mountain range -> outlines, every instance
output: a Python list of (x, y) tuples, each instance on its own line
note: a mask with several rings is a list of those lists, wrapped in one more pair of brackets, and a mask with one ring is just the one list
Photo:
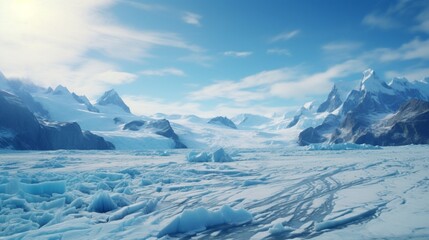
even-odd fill
[(384, 145), (425, 144), (429, 143), (429, 96), (429, 78), (413, 82), (399, 76), (386, 83), (371, 68), (363, 72), (363, 78), (356, 86), (340, 83), (335, 84), (325, 100), (320, 105), (313, 101), (305, 104), (295, 112), (265, 116), (242, 113), (230, 119), (226, 117), (203, 118), (193, 115), (178, 115), (156, 114), (152, 116), (140, 116), (134, 115), (118, 93), (112, 89), (106, 92), (94, 103), (84, 96), (71, 92), (64, 86), (59, 85), (55, 88), (46, 88), (14, 79), (6, 79), (0, 72), (0, 148), (41, 150), (62, 149), (127, 149), (131, 150), (144, 149), (236, 147), (280, 147), (294, 144), (305, 145), (323, 143), (339, 143), (348, 142)]
[(299, 136), (299, 145), (305, 145), (324, 142), (337, 143), (350, 142), (383, 145), (425, 144), (429, 143), (429, 136), (428, 132), (424, 126), (429, 126), (429, 120), (428, 115), (429, 87), (428, 78), (420, 81), (411, 82), (404, 78), (394, 78), (388, 83), (382, 80), (371, 68), (364, 72), (363, 77), (358, 88), (350, 91), (344, 101), (339, 94), (335, 85), (324, 102), (320, 106), (317, 112), (322, 112), (329, 113), (321, 124), (314, 127), (310, 127), (302, 131)]

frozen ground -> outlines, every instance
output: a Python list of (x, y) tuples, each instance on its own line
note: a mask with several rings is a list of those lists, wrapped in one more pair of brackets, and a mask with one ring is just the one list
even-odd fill
[(336, 239), (360, 239), (383, 238), (388, 239), (429, 238), (429, 146), (407, 146), (368, 150), (309, 151), (303, 148), (277, 149), (227, 149), (233, 162), (187, 162), (188, 150), (99, 152), (95, 151), (13, 152), (0, 152), (0, 239), (147, 239), (160, 237), (164, 238), (223, 239), (276, 239), (299, 238)]

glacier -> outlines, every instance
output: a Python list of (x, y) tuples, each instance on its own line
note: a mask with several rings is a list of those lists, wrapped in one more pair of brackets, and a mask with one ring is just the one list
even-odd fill
[(198, 239), (283, 239), (304, 238), (327, 239), (429, 238), (428, 206), (429, 170), (427, 161), (428, 145), (411, 145), (398, 147), (385, 147), (374, 150), (358, 147), (346, 151), (317, 148), (310, 150), (306, 147), (266, 148), (233, 148), (227, 150), (233, 161), (189, 162), (187, 158), (193, 150), (184, 149), (124, 151), (80, 151), (76, 150), (40, 151), (29, 152), (4, 150), (0, 151), (0, 239), (157, 239), (178, 239), (194, 237)]

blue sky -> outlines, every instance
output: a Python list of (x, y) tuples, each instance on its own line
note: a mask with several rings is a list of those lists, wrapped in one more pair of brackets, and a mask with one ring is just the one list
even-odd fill
[(114, 88), (121, 94), (134, 113), (148, 115), (158, 112), (170, 113), (195, 114), (204, 116), (225, 115), (230, 116), (244, 112), (264, 114), (287, 111), (314, 99), (321, 101), (335, 82), (361, 79), (361, 72), (369, 67), (374, 68), (385, 80), (398, 75), (414, 80), (429, 76), (429, 1), (333, 1), (287, 1), (275, 0), (269, 1), (243, 0), (199, 1), (195, 0), (175, 1), (96, 0), (83, 2), (44, 0), (37, 1), (25, 0), (10, 1), (2, 0), (0, 6), (0, 70), (8, 77), (16, 77), (29, 80), (44, 86), (66, 85), (71, 90), (95, 100), (103, 91)]

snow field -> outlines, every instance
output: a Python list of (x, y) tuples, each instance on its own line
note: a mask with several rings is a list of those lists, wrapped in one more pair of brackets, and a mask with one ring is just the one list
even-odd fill
[(110, 151), (0, 152), (0, 239), (133, 239), (180, 238), (192, 236), (199, 239), (213, 238), (226, 239), (265, 239), (309, 238), (334, 239), (402, 238), (406, 237), (429, 238), (428, 209), (429, 165), (427, 160), (428, 146), (407, 146), (403, 147), (387, 147), (373, 151), (359, 149), (346, 151), (309, 151), (304, 148), (274, 149), (236, 149), (227, 151), (234, 162), (188, 162), (189, 150), (148, 151)]

